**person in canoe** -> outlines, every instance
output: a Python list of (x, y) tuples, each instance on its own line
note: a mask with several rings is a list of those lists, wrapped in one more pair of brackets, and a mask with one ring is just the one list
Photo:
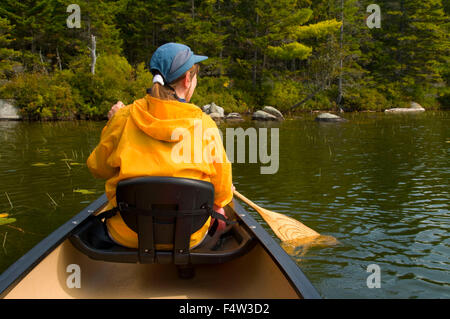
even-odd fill
[[(102, 130), (100, 142), (88, 158), (87, 165), (94, 177), (106, 179), (105, 189), (109, 202), (107, 209), (116, 207), (116, 187), (119, 180), (142, 176), (165, 176), (191, 178), (211, 182), (214, 186), (214, 210), (225, 216), (224, 208), (232, 199), (232, 173), (231, 164), (228, 160), (215, 122), (196, 105), (189, 103), (196, 88), (199, 69), (198, 63), (206, 59), (206, 56), (195, 55), (188, 46), (176, 43), (168, 43), (159, 47), (154, 53), (150, 62), (150, 69), (153, 75), (153, 85), (144, 98), (135, 101), (130, 105), (125, 106), (120, 102), (113, 106), (108, 115), (109, 121)], [(106, 227), (110, 238), (120, 245), (132, 248), (138, 248), (138, 235), (127, 226), (119, 214), (114, 216), (106, 220)], [(194, 247), (201, 243), (213, 223), (210, 217), (201, 229), (191, 235), (190, 246)], [(217, 232), (225, 228), (225, 223), (217, 218), (218, 225)], [(189, 141), (191, 145), (182, 144)]]

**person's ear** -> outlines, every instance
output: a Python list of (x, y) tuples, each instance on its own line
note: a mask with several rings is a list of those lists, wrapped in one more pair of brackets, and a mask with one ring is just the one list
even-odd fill
[(191, 80), (189, 72), (187, 72), (183, 81), (184, 86), (187, 88), (189, 88), (191, 84)]

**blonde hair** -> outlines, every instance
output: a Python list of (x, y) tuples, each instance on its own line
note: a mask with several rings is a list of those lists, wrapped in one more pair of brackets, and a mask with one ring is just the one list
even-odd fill
[(164, 85), (164, 86), (157, 82), (153, 83), (151, 90), (149, 94), (153, 97), (163, 100), (178, 100), (173, 85), (175, 85), (179, 82), (184, 79), (188, 72), (191, 80), (194, 76), (194, 75), (198, 75), (199, 71), (199, 64), (194, 64), (187, 72), (175, 80), (170, 83)]

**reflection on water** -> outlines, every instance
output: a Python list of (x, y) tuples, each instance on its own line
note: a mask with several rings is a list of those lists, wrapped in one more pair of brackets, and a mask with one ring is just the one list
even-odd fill
[[(335, 124), (314, 122), (314, 116), (305, 115), (301, 118), (280, 123), (264, 123), (256, 126), (280, 128), (280, 158), (279, 171), (274, 175), (260, 175), (260, 168), (263, 164), (233, 164), (233, 180), (238, 191), (262, 207), (295, 218), (325, 236), (333, 236), (340, 242), (336, 245), (283, 245), (323, 296), (331, 298), (360, 297), (413, 298), (450, 297), (450, 288), (449, 190), (450, 170), (449, 166), (450, 116), (449, 112), (426, 112), (422, 114), (344, 114), (350, 122)], [(6, 243), (0, 249), (0, 272), (52, 231), (102, 193), (104, 183), (91, 177), (84, 164), (88, 155), (97, 143), (103, 123), (83, 122), (34, 123), (0, 122), (0, 211), (18, 220), (13, 224), (0, 226), (0, 244)], [(366, 282), (368, 276), (367, 267), (371, 264), (378, 264), (381, 270), (381, 288), (368, 289)], [(251, 122), (230, 125), (230, 127), (256, 125)], [(253, 211), (253, 216), (265, 225), (259, 215)]]

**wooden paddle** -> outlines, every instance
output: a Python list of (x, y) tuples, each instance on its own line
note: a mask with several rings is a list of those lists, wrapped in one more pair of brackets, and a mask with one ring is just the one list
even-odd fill
[(262, 208), (257, 205), (238, 192), (239, 191), (234, 190), (234, 194), (240, 199), (247, 204), (257, 211), (271, 228), (278, 237), (284, 242), (297, 242), (306, 243), (309, 241), (313, 241), (318, 238), (320, 234), (296, 220), (287, 216)]

